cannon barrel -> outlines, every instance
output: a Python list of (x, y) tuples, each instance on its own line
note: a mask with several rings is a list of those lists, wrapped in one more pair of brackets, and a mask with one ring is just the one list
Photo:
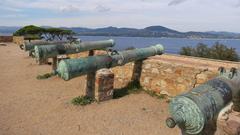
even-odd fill
[(60, 45), (71, 43), (68, 41), (34, 41), (30, 42), (25, 42), (24, 45), (19, 46), (22, 47), (20, 48), (26, 51), (28, 51), (33, 50), (35, 46), (47, 45), (50, 44), (55, 45), (59, 45), (60, 43)]
[(159, 44), (158, 45), (152, 46), (151, 47), (138, 49), (125, 51), (120, 52), (116, 52), (116, 54), (108, 55), (93, 56), (85, 58), (76, 59), (72, 59), (62, 60), (59, 64), (57, 70), (58, 75), (65, 80), (69, 80), (75, 77), (87, 74), (89, 72), (97, 71), (98, 70), (104, 68), (109, 68), (117, 66), (120, 66), (130, 62), (147, 58), (151, 56), (158, 55), (162, 54), (164, 50), (163, 46)]
[(86, 51), (93, 50), (105, 49), (109, 47), (113, 47), (115, 44), (114, 40), (110, 39), (110, 40), (97, 41), (89, 42), (83, 42), (78, 44), (64, 45), (53, 45), (39, 46), (35, 46), (34, 51), (35, 49), (35, 56), (37, 60), (45, 59), (55, 57), (58, 55), (65, 54), (73, 54)]
[[(203, 130), (205, 125), (210, 121), (214, 121), (218, 115), (221, 109), (222, 109), (231, 101), (235, 94), (239, 93), (240, 85), (240, 75), (238, 70), (236, 73), (231, 72), (227, 72), (193, 89), (189, 92), (179, 95), (172, 99), (169, 105), (169, 109), (171, 116), (166, 120), (166, 124), (169, 128), (173, 128), (177, 125), (181, 129), (183, 133), (195, 135), (201, 133)], [(239, 99), (239, 95), (237, 98)]]

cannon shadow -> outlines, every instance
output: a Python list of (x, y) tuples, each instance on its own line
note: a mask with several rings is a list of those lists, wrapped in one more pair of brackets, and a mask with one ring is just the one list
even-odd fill
[(113, 95), (113, 99), (117, 99), (125, 96), (130, 94), (137, 93), (138, 93), (143, 90), (142, 89), (140, 82), (140, 79), (142, 71), (143, 60), (138, 60), (134, 62), (134, 66), (132, 75), (131, 79), (131, 83), (130, 81), (124, 88), (116, 89), (114, 89)]

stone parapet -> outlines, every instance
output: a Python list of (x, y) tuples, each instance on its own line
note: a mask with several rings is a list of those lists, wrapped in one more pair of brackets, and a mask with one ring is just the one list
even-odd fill
[(22, 36), (13, 36), (13, 42), (18, 45), (24, 44), (24, 37)]
[[(140, 79), (140, 82), (144, 89), (166, 94), (170, 96), (175, 96), (191, 89), (215, 77), (218, 75), (218, 68), (222, 66), (228, 69), (233, 67), (240, 68), (240, 62), (235, 62), (218, 60), (210, 59), (185, 56), (170, 54), (164, 54), (157, 56), (151, 57), (143, 61), (142, 67), (142, 71)], [(126, 86), (131, 80), (134, 66), (134, 63), (125, 64), (127, 65), (111, 68), (115, 76), (114, 88), (122, 88)], [(84, 52), (83, 53), (72, 55), (72, 58), (86, 57), (88, 53)], [(104, 54), (107, 52), (101, 51), (96, 51), (95, 54), (98, 55)]]
[(13, 42), (13, 36), (0, 36), (0, 42)]

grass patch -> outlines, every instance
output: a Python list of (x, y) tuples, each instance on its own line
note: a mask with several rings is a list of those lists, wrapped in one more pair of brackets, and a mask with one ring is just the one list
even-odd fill
[(167, 95), (161, 94), (159, 94), (153, 91), (148, 90), (144, 90), (144, 92), (152, 97), (154, 97), (160, 99), (166, 99), (167, 97)]
[(87, 96), (79, 96), (77, 97), (73, 99), (72, 100), (71, 102), (73, 103), (71, 104), (78, 105), (84, 106), (90, 104), (96, 100), (92, 98)]
[(57, 75), (54, 73), (45, 73), (47, 74), (39, 75), (36, 77), (39, 81), (40, 80), (47, 79), (51, 77)]

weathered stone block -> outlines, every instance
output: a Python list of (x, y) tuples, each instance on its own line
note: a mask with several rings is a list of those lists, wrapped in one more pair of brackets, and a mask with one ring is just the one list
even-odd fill
[(105, 101), (111, 99), (112, 99), (113, 95), (114, 81), (114, 74), (108, 69), (102, 69), (98, 71), (97, 70), (95, 85), (95, 98), (99, 101)]

